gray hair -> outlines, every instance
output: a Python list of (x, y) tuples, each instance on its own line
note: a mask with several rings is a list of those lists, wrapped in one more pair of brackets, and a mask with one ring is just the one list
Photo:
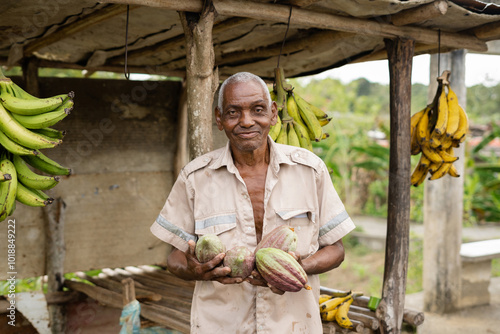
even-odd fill
[(224, 92), (225, 88), (228, 84), (237, 83), (243, 83), (251, 81), (254, 81), (261, 85), (265, 95), (268, 101), (268, 106), (271, 107), (272, 102), (269, 90), (265, 82), (258, 76), (248, 72), (239, 72), (234, 74), (225, 80), (222, 84), (219, 91), (218, 102), (218, 108), (222, 113), (223, 108), (223, 104)]

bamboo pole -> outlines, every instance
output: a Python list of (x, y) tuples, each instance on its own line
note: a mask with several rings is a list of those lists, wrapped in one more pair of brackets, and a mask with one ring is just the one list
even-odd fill
[(401, 333), (403, 318), (409, 248), (410, 181), (411, 165), (410, 156), (411, 79), (412, 61), (415, 41), (398, 39), (392, 40), (385, 40), (389, 61), (390, 83), (390, 148), (388, 206), (388, 217), (384, 274), (382, 298), (376, 313), (381, 322), (384, 333)]
[(187, 97), (187, 103), (189, 126), (189, 136), (190, 158), (193, 159), (206, 153), (213, 149), (212, 128), (212, 108), (214, 95), (218, 85), (218, 75), (214, 68), (214, 64), (215, 60), (212, 37), (212, 31), (215, 15), (215, 11), (211, 2), (209, 1), (201, 14), (186, 12), (179, 12), (186, 39), (186, 70), (187, 90), (189, 93)]

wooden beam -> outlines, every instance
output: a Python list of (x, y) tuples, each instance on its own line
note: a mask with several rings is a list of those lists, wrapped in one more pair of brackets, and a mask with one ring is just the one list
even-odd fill
[[(454, 155), (460, 158), (453, 164), (457, 169), (461, 177), (455, 178), (448, 176), (429, 182), (425, 180), (424, 189), (424, 200), (423, 215), (425, 240), (424, 238), (423, 265), (424, 311), (442, 314), (454, 311), (460, 308), (461, 292), (461, 266), (460, 249), (462, 241), (462, 236), (464, 177), (464, 147), (454, 149)], [(457, 95), (461, 106), (465, 106), (466, 98), (465, 73), (465, 50), (458, 50), (451, 53), (431, 56), (430, 71), (431, 78), (428, 93), (428, 102), (434, 98), (439, 84), (435, 78), (438, 68), (438, 61), (442, 70), (451, 70), (450, 85)]]
[[(59, 28), (54, 32), (48, 35), (38, 38), (24, 46), (24, 56), (27, 57), (39, 50), (50, 45), (67, 38), (79, 32), (122, 13), (126, 12), (127, 6), (112, 5), (96, 11), (81, 18), (77, 21), (63, 26)], [(131, 6), (130, 9), (131, 11), (139, 6)]]
[(187, 93), (186, 80), (183, 80), (182, 87), (182, 92), (179, 99), (178, 111), (177, 116), (177, 139), (173, 170), (174, 170), (174, 177), (177, 178), (180, 173), (182, 169), (189, 161), (189, 154), (188, 147), (189, 149), (188, 138), (188, 121), (187, 98)]
[[(438, 44), (438, 32), (432, 29), (419, 27), (398, 27), (394, 25), (373, 20), (349, 17), (313, 11), (301, 8), (294, 8), (290, 23), (314, 28), (343, 31), (372, 36), (380, 36), (386, 38), (401, 38), (412, 39), (423, 44)], [(212, 0), (218, 14), (233, 17), (247, 17), (262, 20), (287, 23), (291, 6), (272, 3), (260, 3), (241, 0)], [(464, 48), (475, 51), (487, 51), (486, 43), (472, 35), (467, 33), (456, 33), (441, 31), (441, 45), (459, 49)], [(103, 0), (103, 2), (137, 4), (175, 10), (183, 10), (188, 7), (192, 9), (202, 7), (202, 0), (186, 0), (182, 1), (168, 0)]]
[(183, 1), (175, 0), (103, 0), (102, 3), (111, 3), (129, 5), (135, 5), (167, 9), (176, 11), (195, 12), (200, 13), (204, 8), (204, 0), (181, 0)]
[[(51, 204), (43, 208), (45, 216), (46, 260), (47, 288), (47, 293), (62, 291), (64, 282), (64, 267), (63, 267), (65, 256), (64, 229), (64, 221), (66, 205), (62, 199), (58, 198)], [(64, 305), (52, 304), (48, 306), (51, 331), (55, 334), (66, 332), (66, 315)]]
[(389, 62), (390, 82), (390, 151), (387, 231), (382, 299), (376, 312), (383, 328), (383, 333), (401, 333), (404, 309), (409, 248), (410, 188), (411, 161), (410, 144), (411, 92), (411, 78), (412, 62), (415, 41), (398, 39), (393, 40), (385, 39)]
[(391, 23), (397, 26), (402, 26), (420, 22), (428, 20), (432, 18), (438, 17), (446, 14), (448, 7), (448, 2), (443, 0), (439, 0), (431, 3), (420, 6), (400, 12), (391, 16)]
[(500, 39), (500, 21), (490, 23), (474, 28), (472, 30), (468, 30), (465, 32), (470, 32), (472, 33), (478, 38), (482, 40), (488, 41)]
[[(445, 53), (453, 50), (451, 48), (441, 47), (440, 49), (438, 45), (419, 44), (415, 44), (414, 55), (427, 54), (431, 54), (440, 52)], [(354, 59), (351, 63), (361, 63), (369, 61), (382, 60), (387, 59), (387, 50), (384, 48), (361, 57)]]
[[(157, 65), (151, 66), (147, 66), (127, 66), (131, 73), (135, 73), (155, 75), (160, 75), (172, 77), (185, 78), (185, 70), (170, 70), (163, 66)], [(81, 65), (73, 63), (69, 63), (46, 60), (39, 60), (38, 67), (41, 68), (52, 68), (82, 70), (86, 70), (86, 66)], [(105, 65), (92, 68), (92, 71), (102, 71), (119, 73), (123, 73), (124, 69), (123, 65)], [(7, 58), (0, 58), (0, 65), (7, 65)]]
[(289, 0), (290, 4), (297, 7), (305, 8), (312, 5), (313, 4), (318, 2), (322, 0)]
[(29, 57), (23, 61), (22, 67), (22, 71), (24, 86), (25, 90), (31, 94), (35, 96), (40, 96), (39, 83), (38, 68), (39, 60), (35, 57)]
[[(134, 50), (129, 52), (127, 57), (129, 60), (138, 58), (145, 57), (169, 50), (173, 50), (178, 49), (185, 45), (185, 39), (184, 35), (179, 35), (150, 46)], [(241, 25), (254, 21), (253, 19), (236, 17), (237, 18), (231, 18), (221, 22), (213, 27), (212, 35), (220, 33), (229, 30), (233, 29)], [(124, 55), (120, 55), (109, 59), (108, 64), (118, 64), (124, 61)], [(172, 60), (174, 58), (169, 58), (162, 60), (165, 62)]]
[[(354, 34), (335, 31), (322, 31), (303, 38), (287, 41), (283, 48), (283, 54), (291, 53), (306, 49), (312, 49), (318, 45), (335, 42), (337, 40), (349, 38), (350, 36), (354, 36)], [(261, 58), (266, 58), (276, 56), (278, 56), (281, 50), (281, 42), (275, 45), (256, 48), (252, 50), (244, 51), (239, 51), (231, 53), (219, 55), (216, 59), (216, 65), (219, 66), (224, 65)]]
[(182, 12), (179, 13), (186, 40), (186, 75), (188, 96), (187, 101), (189, 133), (190, 137), (189, 140), (190, 156), (191, 160), (212, 150), (213, 146), (212, 129), (212, 110), (214, 95), (218, 85), (218, 75), (214, 68), (215, 59), (212, 38), (212, 31), (215, 14), (215, 10), (211, 1), (209, 1), (207, 6), (201, 14)]

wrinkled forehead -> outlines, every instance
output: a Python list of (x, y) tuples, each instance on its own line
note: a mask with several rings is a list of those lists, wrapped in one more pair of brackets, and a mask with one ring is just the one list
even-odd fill
[(242, 82), (241, 81), (228, 83), (224, 88), (223, 98), (222, 101), (222, 105), (225, 106), (228, 102), (231, 103), (230, 101), (236, 101), (261, 100), (267, 101), (268, 100), (264, 90), (261, 84), (254, 80), (251, 80)]

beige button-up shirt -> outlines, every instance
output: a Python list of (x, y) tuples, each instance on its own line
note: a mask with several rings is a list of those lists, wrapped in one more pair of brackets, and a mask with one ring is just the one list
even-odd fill
[[(216, 233), (228, 249), (242, 244), (253, 251), (257, 244), (252, 205), (245, 183), (234, 164), (229, 145), (197, 158), (183, 168), (169, 195), (164, 207), (151, 227), (152, 234), (182, 251), (188, 250), (188, 240), (197, 240), (198, 236), (209, 233)], [(263, 236), (279, 225), (286, 224), (293, 227), (298, 236), (297, 252), (303, 259), (313, 254), (321, 247), (333, 244), (355, 228), (333, 186), (325, 164), (319, 157), (305, 149), (275, 143), (268, 137), (270, 148), (270, 160), (265, 184)], [(247, 282), (231, 285), (224, 285), (214, 281), (196, 281), (191, 312), (191, 333), (257, 333), (261, 334), (294, 333), (323, 333), (318, 304), (320, 283), (318, 275), (309, 275), (308, 279), (312, 289), (276, 295), (269, 288), (253, 286)]]

